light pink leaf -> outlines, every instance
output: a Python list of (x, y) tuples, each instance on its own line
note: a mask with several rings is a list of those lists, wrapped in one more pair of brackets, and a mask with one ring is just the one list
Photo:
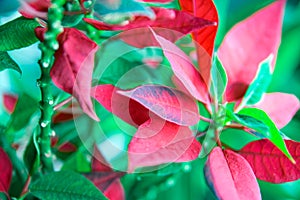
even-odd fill
[(236, 153), (230, 150), (223, 150), (219, 147), (215, 147), (212, 151), (208, 157), (207, 163), (205, 165), (205, 173), (206, 179), (208, 183), (212, 188), (218, 198), (224, 200), (247, 200), (251, 199), (253, 200), (257, 200), (261, 199), (259, 187), (254, 174), (249, 164), (243, 157)]
[(201, 29), (205, 27), (213, 25), (210, 21), (195, 17), (189, 13), (171, 9), (159, 8), (152, 8), (156, 16), (155, 20), (149, 18), (144, 16), (136, 16), (133, 21), (128, 22), (128, 24), (124, 25), (109, 25), (97, 20), (91, 19), (83, 19), (87, 22), (93, 25), (100, 30), (123, 31), (118, 37), (122, 39), (126, 42), (131, 45), (139, 48), (143, 48), (149, 46), (158, 46), (151, 32), (148, 28), (149, 26), (154, 28), (158, 34), (164, 37), (173, 42), (174, 42), (185, 35), (195, 30)]
[(153, 85), (144, 85), (129, 91), (119, 91), (119, 93), (138, 102), (145, 107), (162, 118), (171, 122), (181, 125), (188, 126), (195, 125), (200, 119), (198, 108), (196, 103), (193, 99), (181, 92), (177, 90), (165, 86)]
[(239, 151), (239, 154), (243, 156), (250, 164), (257, 178), (268, 182), (277, 183), (281, 183), (293, 181), (300, 179), (300, 143), (295, 141), (289, 140), (285, 140), (285, 145), (286, 143), (287, 148), (295, 160), (297, 164), (293, 164), (275, 145), (273, 145), (269, 140), (266, 139), (262, 140), (256, 141), (249, 143)]
[[(227, 72), (228, 78), (228, 84), (226, 92), (226, 101), (232, 101), (239, 100), (244, 94), (248, 86), (255, 76), (259, 66), (259, 63), (271, 54), (276, 58), (277, 53), (281, 38), (282, 21), (285, 2), (285, 0), (279, 0), (266, 7), (233, 27), (226, 36), (218, 51), (218, 55), (223, 64), (223, 65)], [(275, 58), (272, 67), (273, 69), (276, 60)]]
[(261, 101), (254, 106), (265, 111), (271, 118), (279, 129), (283, 128), (293, 117), (299, 109), (300, 108), (300, 104), (298, 98), (295, 96), (290, 94), (280, 93), (268, 93), (263, 96)]
[(10, 186), (12, 175), (13, 169), (12, 164), (9, 157), (8, 156), (4, 150), (0, 147), (0, 183), (0, 192), (5, 192), (3, 193), (7, 194)]
[(196, 43), (198, 62), (200, 72), (204, 80), (207, 85), (209, 84), (210, 76), (211, 62), (211, 58), (214, 48), (214, 44), (217, 31), (218, 27), (218, 15), (217, 10), (212, 0), (179, 0), (182, 10), (191, 13), (197, 17), (205, 19), (213, 22), (216, 24), (213, 26), (209, 26), (199, 30), (193, 32), (193, 37), (197, 44)]
[[(58, 36), (59, 45), (59, 49), (55, 52), (55, 61), (53, 65), (50, 73), (52, 80), (56, 86), (64, 91), (73, 95), (78, 101), (83, 111), (95, 120), (99, 120), (93, 109), (93, 105), (90, 96), (92, 77), (93, 70), (94, 66), (94, 58), (95, 54), (98, 49), (97, 43), (95, 43), (78, 30), (74, 28), (65, 28), (63, 33)], [(40, 28), (36, 28), (36, 33), (39, 39), (43, 41), (43, 35), (45, 32), (44, 28), (38, 27)]]
[(14, 110), (18, 99), (18, 97), (10, 94), (5, 94), (7, 93), (3, 94), (3, 103), (4, 107), (7, 111), (7, 112), (11, 114)]
[(128, 171), (132, 172), (139, 167), (154, 166), (171, 162), (185, 162), (193, 160), (197, 158), (199, 154), (201, 147), (200, 143), (195, 139), (191, 131), (188, 127), (184, 126), (180, 126), (176, 124), (163, 120), (157, 116), (153, 116), (150, 120), (141, 125), (132, 139), (128, 147), (128, 159), (129, 157), (128, 166)]
[(208, 93), (207, 86), (202, 77), (195, 67), (193, 65), (191, 61), (187, 55), (179, 48), (176, 45), (162, 37), (158, 35), (153, 31), (152, 32), (155, 38), (161, 47), (164, 53), (164, 54), (170, 63), (173, 71), (176, 76), (182, 83), (193, 97), (194, 97), (198, 100), (204, 103), (208, 103), (209, 101), (209, 97)]
[(97, 100), (101, 105), (114, 114), (126, 122), (136, 127), (137, 127), (142, 124), (149, 119), (149, 110), (136, 101), (125, 96), (119, 94), (118, 91), (122, 91), (112, 85), (99, 85), (97, 86), (96, 86), (92, 89), (91, 96)]

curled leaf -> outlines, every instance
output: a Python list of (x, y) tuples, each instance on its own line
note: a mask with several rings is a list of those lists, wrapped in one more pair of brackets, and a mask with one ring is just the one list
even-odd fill
[[(95, 54), (98, 49), (97, 44), (92, 41), (81, 32), (76, 29), (72, 28), (65, 28), (63, 33), (58, 36), (59, 45), (59, 49), (55, 53), (55, 61), (53, 65), (50, 73), (52, 80), (57, 87), (68, 93), (73, 95), (78, 101), (81, 107), (85, 113), (95, 120), (99, 120), (93, 109), (93, 106), (90, 95), (91, 88), (92, 76), (94, 65), (94, 58)], [(40, 40), (43, 40), (43, 35), (45, 32), (44, 28), (39, 27), (36, 29), (36, 33)]]

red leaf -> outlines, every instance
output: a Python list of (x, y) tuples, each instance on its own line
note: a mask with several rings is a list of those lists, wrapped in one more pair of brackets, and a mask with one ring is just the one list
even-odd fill
[(119, 179), (121, 177), (125, 174), (121, 172), (114, 172), (101, 153), (95, 145), (94, 151), (94, 154), (92, 160), (92, 173), (86, 174), (86, 177), (92, 181), (98, 189), (100, 189), (108, 199), (113, 200), (121, 200), (125, 199), (125, 195), (123, 187)]
[(300, 179), (300, 143), (295, 141), (289, 140), (285, 140), (285, 145), (286, 143), (287, 148), (293, 157), (296, 161), (296, 164), (294, 164), (274, 145), (268, 140), (264, 138), (264, 140), (255, 141), (248, 144), (239, 151), (239, 152), (250, 164), (257, 178), (268, 182), (277, 183), (282, 183), (286, 182), (293, 181)]
[(174, 44), (171, 42), (158, 35), (153, 31), (152, 32), (155, 38), (160, 45), (165, 55), (170, 63), (174, 73), (177, 77), (182, 83), (193, 97), (194, 97), (198, 100), (204, 103), (208, 103), (209, 101), (208, 95), (207, 86), (204, 81), (200, 74), (194, 66), (186, 54)]
[(261, 199), (259, 187), (254, 174), (249, 164), (243, 157), (236, 153), (230, 150), (226, 150), (222, 151), (221, 147), (215, 147), (210, 154), (208, 158), (207, 162), (205, 166), (205, 173), (206, 179), (208, 183), (213, 189), (218, 199), (227, 200), (257, 200)]
[[(228, 74), (228, 84), (226, 92), (226, 101), (232, 101), (237, 100), (243, 96), (248, 86), (255, 76), (260, 62), (272, 54), (276, 57), (281, 38), (282, 21), (284, 8), (285, 0), (279, 0), (266, 7), (233, 27), (226, 36), (218, 51), (218, 55), (224, 66)], [(274, 68), (275, 61), (274, 59), (273, 66)], [(237, 91), (240, 94), (236, 94)]]
[(144, 85), (129, 91), (119, 91), (119, 93), (128, 97), (138, 102), (145, 107), (162, 118), (169, 121), (177, 124), (186, 126), (195, 125), (200, 119), (198, 108), (196, 103), (193, 99), (181, 92), (177, 90), (168, 87), (155, 85)]
[(118, 91), (121, 91), (120, 90), (112, 85), (97, 85), (99, 86), (95, 86), (92, 90), (91, 96), (97, 100), (101, 105), (114, 114), (126, 122), (136, 127), (142, 124), (149, 119), (149, 110), (143, 106), (139, 103), (129, 98), (119, 94)]
[(280, 93), (268, 93), (270, 94), (265, 94), (262, 99), (259, 103), (254, 106), (265, 111), (271, 118), (279, 129), (283, 128), (289, 122), (299, 109), (300, 108), (300, 104), (298, 98), (295, 96), (290, 94)]
[(91, 19), (86, 18), (85, 21), (93, 25), (97, 28), (101, 30), (120, 31), (120, 30), (125, 31), (118, 36), (119, 37), (129, 44), (136, 47), (141, 48), (149, 46), (158, 46), (153, 36), (148, 28), (149, 26), (155, 28), (158, 34), (164, 37), (173, 42), (174, 42), (185, 35), (193, 31), (212, 25), (210, 21), (195, 17), (188, 13), (176, 10), (171, 9), (159, 8), (152, 8), (156, 16), (155, 20), (149, 18), (144, 16), (135, 16), (134, 20), (125, 25), (109, 25), (97, 20)]
[(194, 138), (192, 132), (188, 127), (182, 126), (163, 120), (157, 116), (153, 116), (150, 120), (141, 125), (132, 139), (128, 147), (128, 156), (129, 160), (128, 169), (129, 172), (133, 172), (137, 167), (153, 166), (167, 163), (172, 162), (185, 162), (190, 161), (196, 159), (199, 154), (201, 147), (200, 143)]
[(66, 108), (62, 109), (58, 109), (56, 114), (53, 117), (52, 121), (54, 124), (57, 123), (61, 123), (72, 120), (82, 115), (83, 114), (78, 105), (75, 102), (71, 104)]
[(3, 102), (4, 106), (7, 111), (7, 112), (11, 114), (14, 110), (17, 103), (18, 97), (10, 94), (3, 94)]
[(12, 175), (13, 168), (10, 159), (3, 149), (0, 147), (0, 183), (0, 192), (4, 192), (6, 195), (8, 191), (10, 186)]
[(210, 26), (200, 30), (195, 31), (192, 35), (197, 43), (196, 46), (197, 49), (198, 63), (200, 70), (200, 72), (207, 85), (210, 79), (211, 59), (212, 54), (214, 49), (214, 44), (217, 31), (218, 27), (218, 15), (217, 10), (212, 0), (179, 0), (182, 10), (193, 14), (197, 17), (205, 19), (216, 23), (215, 26)]
[[(63, 33), (58, 36), (59, 45), (60, 45), (59, 49), (55, 52), (55, 61), (51, 70), (51, 76), (52, 80), (56, 86), (68, 93), (72, 94), (78, 101), (81, 107), (85, 113), (95, 120), (99, 120), (93, 109), (93, 105), (91, 100), (90, 95), (92, 76), (94, 64), (94, 57), (96, 52), (98, 48), (97, 44), (92, 41), (81, 32), (76, 29), (72, 28), (65, 28)], [(36, 33), (39, 39), (43, 40), (43, 35), (46, 30), (40, 27), (36, 29)]]
[(20, 14), (27, 18), (33, 18), (37, 17), (45, 19), (47, 18), (47, 15), (48, 9), (51, 5), (51, 1), (49, 0), (22, 0), (21, 2), (20, 0), (21, 6), (21, 7), (19, 10)]

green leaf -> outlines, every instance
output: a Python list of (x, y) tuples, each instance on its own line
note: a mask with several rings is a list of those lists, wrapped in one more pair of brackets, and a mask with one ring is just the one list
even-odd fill
[(255, 108), (245, 108), (240, 111), (239, 112), (238, 114), (252, 117), (262, 122), (268, 127), (269, 131), (269, 133), (261, 133), (267, 135), (268, 135), (268, 139), (278, 148), (291, 160), (291, 162), (295, 163), (295, 161), (289, 152), (285, 144), (280, 132), (274, 123), (266, 113), (262, 110)]
[(39, 26), (39, 23), (34, 20), (30, 19), (27, 19), (23, 17), (20, 17), (7, 23), (1, 26), (0, 27), (0, 51), (7, 51), (21, 48), (26, 47), (38, 41), (38, 40), (35, 35), (34, 29), (38, 26)]
[(7, 127), (6, 133), (9, 134), (13, 133), (20, 130), (26, 126), (28, 124), (31, 117), (38, 109), (39, 105), (37, 101), (29, 96), (25, 94), (21, 95), (18, 100), (14, 111), (10, 117)]
[(87, 158), (82, 152), (78, 151), (77, 152), (69, 157), (70, 158), (66, 160), (62, 168), (62, 170), (73, 170), (79, 172), (89, 172), (91, 171), (91, 167), (90, 162), (88, 162)]
[(274, 56), (272, 53), (271, 55), (267, 57), (264, 61), (261, 62), (256, 76), (255, 78), (250, 85), (247, 90), (242, 101), (241, 105), (252, 105), (258, 103), (261, 99), (263, 95), (266, 91), (267, 90), (272, 78), (271, 68), (271, 64), (273, 60)]
[(104, 22), (114, 24), (118, 24), (123, 22), (129, 19), (133, 16), (138, 15), (147, 16), (150, 18), (155, 18), (154, 14), (151, 9), (143, 5), (143, 4), (133, 0), (126, 0), (114, 1), (114, 2), (107, 0), (103, 0), (99, 1), (96, 1), (96, 3), (94, 7), (95, 12), (101, 21), (102, 19)]
[(7, 52), (0, 51), (0, 71), (2, 71), (6, 69), (12, 69), (20, 73), (21, 75), (22, 73), (22, 72), (17, 63), (11, 58)]
[(214, 61), (211, 70), (211, 78), (212, 82), (211, 87), (211, 94), (213, 95), (214, 99), (218, 100), (218, 102), (222, 102), (222, 98), (226, 88), (228, 80), (226, 72), (221, 62), (217, 56), (216, 54), (214, 57)]
[(269, 138), (270, 136), (269, 131), (269, 127), (266, 125), (261, 121), (256, 119), (256, 118), (249, 116), (240, 114), (236, 114), (231, 111), (227, 110), (227, 117), (228, 117), (232, 120), (255, 131), (257, 132), (251, 132), (255, 135), (261, 138)]
[(91, 182), (81, 175), (77, 173), (70, 171), (62, 171), (58, 172), (54, 172), (46, 175), (42, 177), (32, 184), (29, 189), (30, 193), (39, 198), (45, 200), (68, 200), (72, 199), (81, 200), (106, 200), (103, 194), (94, 186), (92, 182)]
[(202, 158), (203, 158), (209, 154), (216, 145), (215, 130), (216, 129), (212, 126), (211, 125), (206, 133), (205, 137), (202, 143), (202, 147), (199, 157)]

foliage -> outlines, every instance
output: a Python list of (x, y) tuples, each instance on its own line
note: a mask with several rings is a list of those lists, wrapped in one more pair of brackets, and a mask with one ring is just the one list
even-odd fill
[[(41, 0), (20, 1), (18, 11), (22, 16), (5, 22), (0, 27), (0, 75), (8, 79), (9, 87), (0, 90), (3, 101), (0, 111), (0, 199), (110, 199), (114, 200), (131, 199), (294, 199), (300, 196), (298, 189), (300, 180), (299, 159), (300, 138), (296, 131), (300, 128), (298, 112), (299, 108), (300, 84), (296, 74), (300, 67), (298, 46), (300, 29), (299, 1), (273, 1), (201, 0)], [(14, 1), (3, 1), (0, 6), (4, 16), (9, 16), (18, 7)], [(31, 54), (35, 51), (41, 52), (39, 62)], [(35, 71), (40, 71), (39, 77), (35, 77)], [(35, 88), (29, 85), (35, 81)]]

